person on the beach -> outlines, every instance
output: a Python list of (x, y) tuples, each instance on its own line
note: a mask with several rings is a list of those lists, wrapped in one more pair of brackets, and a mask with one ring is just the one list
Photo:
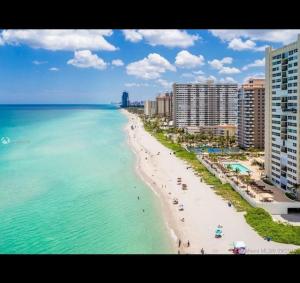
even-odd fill
[(181, 220), (183, 223), (185, 219), (183, 218)]
[(201, 252), (201, 254), (204, 255), (204, 249), (202, 247)]
[(181, 245), (181, 240), (179, 239), (178, 247), (182, 246)]
[(139, 196), (137, 198), (139, 201)]
[(190, 242), (188, 240), (187, 245), (187, 247), (190, 247)]

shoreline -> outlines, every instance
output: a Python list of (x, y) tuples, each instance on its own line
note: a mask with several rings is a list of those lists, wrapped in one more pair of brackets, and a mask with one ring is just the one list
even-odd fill
[[(200, 181), (199, 177), (195, 175), (192, 169), (187, 169), (187, 163), (173, 155), (172, 151), (165, 147), (143, 128), (142, 122), (138, 116), (130, 113), (123, 109), (122, 113), (127, 116), (128, 120), (125, 129), (127, 136), (127, 141), (137, 157), (136, 168), (136, 172), (141, 178), (159, 198), (162, 206), (162, 213), (168, 229), (174, 232), (177, 238), (181, 240), (180, 253), (199, 254), (202, 247), (206, 254), (232, 254), (231, 250), (233, 241), (245, 241), (248, 254), (285, 254), (299, 247), (295, 245), (284, 244), (273, 242), (267, 242), (261, 237), (246, 223), (243, 212), (237, 212), (233, 207), (229, 208), (223, 199), (210, 189), (210, 186)], [(221, 239), (215, 239), (214, 234), (216, 227), (220, 224), (224, 227), (223, 231), (224, 235)], [(188, 190), (184, 191), (177, 184), (177, 177), (181, 177), (183, 183), (187, 184)], [(184, 211), (179, 211), (178, 206), (172, 203), (173, 197), (177, 198), (180, 204), (184, 204)], [(175, 244), (175, 252), (178, 251), (178, 241), (173, 237)], [(190, 243), (190, 247), (186, 246), (188, 240)], [(131, 129), (131, 125), (134, 125), (134, 130)], [(180, 220), (183, 216), (184, 222)]]
[[(140, 178), (150, 189), (155, 195), (158, 199), (164, 222), (166, 226), (167, 232), (169, 233), (169, 237), (172, 241), (171, 246), (175, 255), (178, 251), (177, 242), (180, 237), (180, 230), (176, 226), (173, 216), (165, 199), (161, 194), (160, 190), (153, 180), (142, 170), (141, 165), (141, 157), (137, 149), (132, 142), (130, 135), (130, 116), (126, 115), (129, 113), (127, 111), (121, 110), (126, 116), (129, 119), (124, 128), (127, 138), (126, 140), (130, 148), (134, 153), (136, 158), (135, 163), (135, 172)], [(183, 251), (181, 247), (180, 252)]]

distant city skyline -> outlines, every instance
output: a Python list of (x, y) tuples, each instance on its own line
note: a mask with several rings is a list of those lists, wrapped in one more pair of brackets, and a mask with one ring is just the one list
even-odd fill
[(264, 76), (265, 55), (264, 51), (266, 46), (277, 48), (289, 43), (295, 41), (300, 30), (0, 30), (0, 103), (88, 103), (107, 103), (120, 101), (120, 94), (125, 90), (129, 92), (131, 101), (152, 99), (159, 93), (172, 90), (172, 83), (202, 82), (209, 78), (214, 79), (218, 82), (235, 82), (240, 84), (250, 77), (260, 78)]

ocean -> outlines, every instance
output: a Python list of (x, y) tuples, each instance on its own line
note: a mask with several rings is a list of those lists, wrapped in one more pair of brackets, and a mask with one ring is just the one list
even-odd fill
[(135, 172), (135, 155), (129, 147), (124, 129), (128, 118), (112, 105), (0, 105), (0, 254), (159, 254), (172, 253), (171, 239), (163, 218), (159, 201), (152, 191), (142, 181)]

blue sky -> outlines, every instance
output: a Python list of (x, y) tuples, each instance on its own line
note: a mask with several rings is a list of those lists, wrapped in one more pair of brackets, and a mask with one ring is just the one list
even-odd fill
[(121, 92), (126, 89), (130, 95), (130, 100), (142, 100), (154, 98), (158, 93), (171, 89), (172, 82), (201, 82), (211, 78), (218, 82), (234, 82), (241, 83), (248, 77), (264, 77), (264, 48), (269, 45), (276, 48), (296, 40), (299, 30), (125, 30), (0, 30), (0, 103), (109, 103), (113, 101), (120, 101)]

